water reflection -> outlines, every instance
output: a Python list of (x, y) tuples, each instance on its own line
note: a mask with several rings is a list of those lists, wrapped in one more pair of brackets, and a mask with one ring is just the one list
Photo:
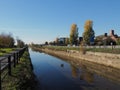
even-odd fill
[(71, 64), (72, 76), (74, 78), (80, 77), (79, 76), (79, 72), (78, 68), (72, 65)]
[(70, 58), (68, 59), (63, 59), (62, 57), (63, 60), (68, 62), (72, 64), (71, 67), (73, 64), (74, 68), (76, 68), (74, 67), (81, 69), (79, 70), (86, 72), (84, 71), (94, 74), (96, 74), (105, 78), (115, 83), (120, 84), (120, 69), (116, 69), (116, 68), (109, 67), (102, 65), (94, 63), (89, 62), (87, 61), (79, 60), (75, 60)]
[(93, 83), (94, 81), (94, 74), (88, 71), (87, 70), (85, 66), (83, 68), (82, 66), (81, 73), (78, 68), (72, 65), (71, 64), (72, 76), (74, 78), (80, 78), (80, 80), (84, 80), (89, 83)]
[(36, 75), (38, 80), (39, 80), (41, 89), (39, 87), (38, 90), (118, 90), (120, 89), (119, 78), (120, 73), (118, 70), (114, 69), (109, 69), (95, 64), (95, 66), (93, 63), (85, 62), (82, 61), (76, 62), (76, 60), (63, 60), (56, 58), (55, 57), (40, 53), (36, 52), (30, 51), (30, 53), (34, 69), (34, 71)]
[(80, 76), (80, 80), (84, 80), (88, 82), (89, 83), (93, 83), (94, 81), (94, 74), (88, 71), (87, 70), (85, 66), (83, 67), (82, 68), (82, 72)]
[[(102, 65), (96, 64), (89, 62), (81, 62), (82, 64), (82, 66), (86, 67), (86, 71), (98, 74), (100, 76), (104, 77), (109, 80), (113, 82), (118, 83), (120, 84), (120, 70), (118, 69), (113, 68), (104, 66)], [(79, 67), (79, 66), (78, 65), (78, 67)]]

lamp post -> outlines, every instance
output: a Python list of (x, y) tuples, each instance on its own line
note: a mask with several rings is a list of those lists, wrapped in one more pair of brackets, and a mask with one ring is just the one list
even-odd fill
[(111, 42), (111, 45), (113, 51), (113, 42)]

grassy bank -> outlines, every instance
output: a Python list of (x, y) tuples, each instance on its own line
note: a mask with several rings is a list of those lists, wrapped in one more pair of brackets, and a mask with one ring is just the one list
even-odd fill
[(2, 90), (35, 90), (35, 83), (36, 85), (35, 77), (32, 70), (33, 70), (33, 69), (30, 58), (28, 51), (25, 51), (25, 52), (19, 62), (19, 64), (17, 64), (16, 68), (12, 68), (12, 75), (10, 76), (6, 76), (2, 83)]
[[(96, 52), (100, 52), (109, 53), (120, 54), (120, 48), (113, 48), (115, 49), (107, 48), (85, 48), (86, 51)], [(42, 47), (38, 47), (41, 48), (46, 48), (51, 50), (64, 51), (71, 50), (75, 50), (80, 51), (80, 46), (76, 47), (72, 47), (62, 46), (44, 46)]]
[(7, 53), (11, 53), (10, 52), (15, 50), (15, 48), (0, 48), (0, 56), (1, 56)]

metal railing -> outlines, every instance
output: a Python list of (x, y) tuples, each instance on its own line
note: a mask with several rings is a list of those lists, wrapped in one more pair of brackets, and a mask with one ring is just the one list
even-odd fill
[(1, 57), (0, 58), (0, 90), (2, 90), (2, 83), (3, 79), (7, 76), (5, 75), (11, 75), (11, 72), (13, 66), (15, 69), (16, 65), (16, 63), (17, 65), (21, 57), (27, 48), (28, 50), (28, 47), (23, 47), (25, 48), (21, 48), (14, 51)]

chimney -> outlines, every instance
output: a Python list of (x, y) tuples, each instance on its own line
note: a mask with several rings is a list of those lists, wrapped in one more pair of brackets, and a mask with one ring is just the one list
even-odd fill
[(105, 33), (104, 36), (107, 37), (107, 33)]
[(114, 36), (114, 30), (110, 30), (110, 36)]

